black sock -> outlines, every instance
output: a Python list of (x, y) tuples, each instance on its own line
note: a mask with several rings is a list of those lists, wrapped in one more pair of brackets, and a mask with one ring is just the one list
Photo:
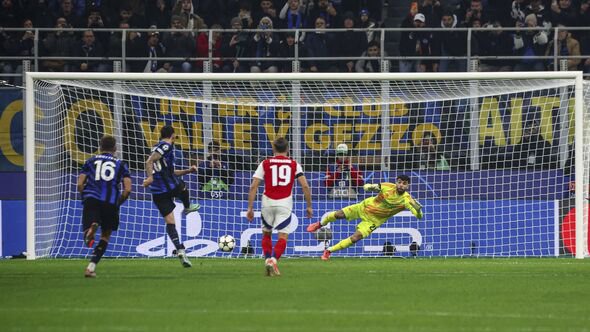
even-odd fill
[(188, 209), (190, 206), (190, 202), (189, 193), (187, 189), (180, 191), (179, 197), (182, 202), (185, 209)]
[(103, 255), (106, 251), (108, 244), (108, 242), (101, 239), (98, 244), (95, 248), (92, 255), (91, 260), (92, 263), (98, 264)]
[(168, 235), (172, 241), (176, 249), (185, 249), (184, 245), (180, 242), (179, 236), (175, 226), (174, 224), (166, 224), (166, 231)]

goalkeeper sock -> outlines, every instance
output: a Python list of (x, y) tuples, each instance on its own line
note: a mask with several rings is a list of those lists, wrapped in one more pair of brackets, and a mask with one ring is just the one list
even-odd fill
[(332, 211), (334, 212), (330, 212), (325, 218), (320, 221), (320, 224), (323, 226), (325, 226), (329, 223), (337, 220), (336, 215), (336, 211)]
[(350, 247), (353, 243), (350, 237), (339, 242), (335, 245), (328, 248), (328, 251), (333, 252), (337, 251)]
[(98, 263), (102, 257), (105, 252), (108, 245), (108, 242), (101, 239), (98, 244), (95, 248), (91, 257), (91, 262), (95, 264), (99, 264)]
[(272, 256), (272, 242), (271, 235), (269, 234), (263, 234), (262, 243), (262, 248), (265, 258), (271, 258)]
[(283, 238), (279, 238), (275, 245), (274, 250), (274, 256), (278, 261), (286, 249), (286, 247), (287, 241)]
[(185, 189), (181, 191), (178, 197), (179, 197), (182, 202), (185, 209), (188, 209), (190, 206), (190, 202), (189, 193), (187, 189)]
[(175, 226), (175, 224), (166, 224), (166, 231), (168, 235), (173, 243), (176, 249), (185, 249), (184, 245), (180, 242), (179, 236)]

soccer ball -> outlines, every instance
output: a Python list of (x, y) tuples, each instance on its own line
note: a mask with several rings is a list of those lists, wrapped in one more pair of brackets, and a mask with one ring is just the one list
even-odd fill
[(236, 246), (236, 242), (233, 236), (229, 235), (224, 235), (219, 238), (218, 245), (219, 245), (219, 249), (225, 252), (229, 252), (233, 250)]

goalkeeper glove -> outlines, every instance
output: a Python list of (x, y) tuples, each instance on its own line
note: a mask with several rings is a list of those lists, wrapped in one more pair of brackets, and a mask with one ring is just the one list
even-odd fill
[(363, 187), (364, 191), (380, 191), (380, 184), (365, 184)]

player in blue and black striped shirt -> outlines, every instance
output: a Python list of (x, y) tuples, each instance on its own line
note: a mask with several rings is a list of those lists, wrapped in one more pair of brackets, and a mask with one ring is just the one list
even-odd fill
[[(119, 220), (119, 206), (130, 196), (132, 185), (130, 174), (127, 164), (114, 156), (116, 149), (116, 139), (110, 136), (103, 136), (100, 141), (100, 154), (93, 156), (86, 161), (78, 178), (77, 187), (82, 196), (83, 204), (83, 216), (84, 242), (89, 247), (93, 247), (95, 234), (100, 225), (102, 231), (99, 243), (94, 249), (90, 262), (85, 272), (85, 277), (96, 277), (95, 268), (106, 250), (112, 231), (118, 230)], [(123, 193), (120, 192), (120, 183), (123, 183)]]
[(200, 208), (200, 204), (191, 204), (187, 187), (185, 183), (178, 176), (196, 172), (198, 168), (194, 165), (187, 169), (181, 170), (175, 170), (174, 141), (176, 137), (174, 130), (171, 126), (167, 125), (160, 130), (161, 137), (161, 141), (154, 146), (145, 167), (147, 177), (143, 183), (144, 188), (149, 186), (152, 193), (154, 203), (164, 218), (167, 233), (175, 246), (177, 254), (180, 259), (183, 266), (188, 267), (192, 266), (186, 255), (184, 246), (180, 241), (178, 233), (176, 229), (174, 216), (173, 212), (175, 208), (174, 198), (179, 197), (184, 206), (184, 215), (193, 212)]

